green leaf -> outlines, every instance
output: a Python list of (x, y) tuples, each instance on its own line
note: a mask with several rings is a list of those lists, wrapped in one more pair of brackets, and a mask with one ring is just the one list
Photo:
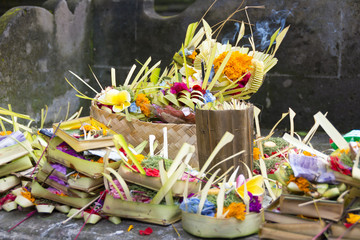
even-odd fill
[(180, 107), (180, 105), (177, 99), (176, 95), (172, 94), (173, 93), (169, 93), (163, 97), (175, 105), (179, 107)]
[(197, 214), (200, 215), (206, 199), (208, 194), (208, 192), (214, 180), (218, 173), (219, 173), (220, 169), (218, 169), (210, 178), (205, 185), (201, 192), (201, 196), (200, 200)]
[(280, 32), (276, 38), (276, 44), (275, 49), (272, 55), (273, 56), (274, 56), (280, 45), (285, 37), (286, 34), (290, 26), (289, 26), (285, 28), (284, 27), (283, 31)]
[(139, 71), (135, 78), (134, 79), (130, 86), (131, 89), (134, 89), (135, 85), (136, 85), (138, 80), (142, 74), (143, 73), (150, 62), (151, 61), (151, 57), (150, 56)]
[(109, 174), (103, 173), (102, 174), (112, 185), (115, 189), (122, 200), (124, 200), (124, 197), (123, 197), (121, 192), (117, 186), (114, 182)]
[(201, 27), (197, 33), (195, 35), (190, 42), (188, 46), (190, 47), (194, 47), (195, 48), (199, 45), (202, 40), (205, 33), (204, 28), (205, 27)]
[(195, 150), (192, 148), (193, 146), (187, 143), (184, 143), (178, 152), (171, 165), (168, 171), (168, 177), (170, 177), (175, 171), (181, 163), (183, 158), (190, 152), (194, 152)]
[(271, 36), (270, 41), (270, 43), (268, 48), (266, 52), (266, 54), (269, 52), (275, 40), (278, 35), (279, 32), (281, 28), (280, 28)]
[[(164, 160), (161, 160), (157, 163), (159, 163), (159, 170), (161, 182), (163, 184), (165, 184), (167, 180), (168, 182), (168, 177), (164, 167)], [(172, 195), (172, 193), (171, 189), (165, 194), (166, 205), (173, 205), (174, 203)]]
[(230, 58), (233, 51), (231, 49), (227, 54), (219, 68), (216, 73), (212, 80), (212, 81), (208, 87), (207, 86), (207, 90), (210, 90), (211, 91), (213, 87), (222, 73), (226, 65)]
[(208, 23), (203, 19), (202, 20), (202, 21), (204, 28), (206, 36), (207, 39), (211, 39), (212, 34), (212, 30)]
[(226, 132), (221, 139), (214, 149), (212, 153), (210, 155), (206, 162), (205, 162), (198, 175), (199, 178), (201, 178), (203, 174), (206, 170), (210, 164), (217, 154), (224, 146), (232, 141), (234, 137), (234, 135), (229, 132)]
[(192, 100), (187, 98), (185, 98), (181, 97), (183, 98), (178, 99), (178, 101), (183, 103), (184, 104), (188, 107), (194, 110), (195, 106)]
[(237, 40), (235, 46), (237, 46), (240, 40), (241, 40), (245, 33), (245, 25), (243, 21), (242, 22), (241, 27), (239, 32)]
[(225, 189), (226, 181), (226, 177), (225, 177), (220, 187), (220, 190), (217, 197), (217, 218), (223, 218), (223, 211), (225, 195)]
[[(174, 54), (173, 59), (175, 62), (176, 63), (179, 65), (182, 66), (184, 62), (184, 61), (180, 54), (178, 52)], [(177, 66), (176, 64), (174, 65)]]
[(124, 192), (127, 199), (127, 201), (133, 201), (128, 187), (124, 179), (113, 169), (109, 167), (107, 168), (106, 169), (106, 170), (113, 174), (116, 178), (123, 189)]
[(155, 69), (160, 65), (161, 61), (158, 61), (152, 68), (147, 71), (146, 72), (139, 81), (135, 84), (133, 89), (135, 88), (146, 79), (148, 75), (154, 71), (154, 69)]
[(133, 74), (136, 68), (136, 66), (134, 63), (130, 70), (124, 83), (124, 86), (128, 86), (128, 85)]
[(125, 139), (122, 134), (118, 134), (113, 136), (113, 140), (116, 148), (118, 149), (120, 148), (119, 145), (124, 149), (128, 157), (129, 157), (139, 170), (141, 174), (145, 175), (146, 174), (140, 163), (138, 162), (136, 158), (128, 147), (128, 146)]
[[(207, 67), (207, 68), (204, 79), (202, 86), (202, 89), (206, 89), (207, 88), (207, 84), (210, 76), (212, 66), (214, 61), (217, 48), (217, 44), (215, 44), (211, 52), (211, 55), (206, 65)], [(213, 80), (214, 82), (214, 79)]]
[(150, 81), (155, 84), (157, 84), (159, 79), (161, 69), (159, 68), (155, 68), (152, 72), (150, 76)]
[(152, 198), (151, 204), (159, 204), (164, 197), (167, 193), (173, 186), (176, 182), (179, 177), (183, 174), (186, 168), (186, 167), (185, 163), (182, 163), (179, 167), (168, 179), (163, 185), (153, 199)]
[(188, 46), (192, 39), (195, 33), (196, 27), (197, 29), (198, 22), (193, 23), (189, 24), (189, 25), (187, 29), (185, 40), (184, 44), (185, 48), (188, 47)]
[(137, 153), (141, 153), (144, 149), (148, 143), (148, 142), (149, 141), (145, 140), (137, 146), (136, 145), (135, 150)]

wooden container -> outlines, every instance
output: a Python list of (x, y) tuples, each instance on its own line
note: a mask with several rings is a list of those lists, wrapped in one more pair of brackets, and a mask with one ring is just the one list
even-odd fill
[(239, 166), (239, 173), (244, 174), (247, 178), (247, 171), (243, 163), (245, 163), (252, 171), (253, 165), (253, 130), (254, 128), (253, 105), (249, 105), (245, 110), (204, 110), (196, 109), (196, 120), (197, 130), (196, 128), (197, 142), (198, 156), (200, 168), (202, 167), (224, 134), (228, 131), (234, 135), (234, 140), (222, 148), (210, 165), (209, 169), (214, 165), (230, 156), (245, 149), (244, 153), (219, 165), (223, 173), (232, 166), (236, 167)]

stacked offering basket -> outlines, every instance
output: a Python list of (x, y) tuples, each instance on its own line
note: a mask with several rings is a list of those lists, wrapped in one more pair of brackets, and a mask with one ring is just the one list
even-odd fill
[[(100, 109), (93, 103), (90, 110), (90, 116), (104, 124), (117, 133), (121, 134), (127, 139), (125, 140), (133, 145), (138, 145), (144, 141), (147, 140), (149, 135), (154, 134), (159, 143), (158, 149), (161, 149), (163, 144), (163, 128), (167, 126), (168, 142), (168, 146), (169, 158), (174, 158), (178, 150), (185, 143), (196, 145), (196, 124), (184, 124), (162, 123), (155, 123), (136, 120), (128, 121), (125, 116), (118, 115), (113, 113), (108, 113), (107, 111)], [(191, 162), (192, 167), (198, 167), (197, 153), (195, 153)], [(149, 148), (144, 150), (148, 152)]]

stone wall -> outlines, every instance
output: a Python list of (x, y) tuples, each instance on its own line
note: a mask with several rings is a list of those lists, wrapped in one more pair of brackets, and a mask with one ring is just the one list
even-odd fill
[[(163, 68), (169, 64), (173, 55), (180, 47), (184, 39), (187, 25), (200, 19), (211, 4), (212, 0), (197, 0), (180, 14), (172, 16), (160, 16), (153, 9), (154, 0), (118, 0), (68, 1), (70, 12), (65, 1), (53, 1), (43, 5), (51, 11), (42, 8), (28, 7), (13, 9), (0, 19), (0, 54), (2, 62), (0, 66), (0, 87), (7, 92), (0, 97), (2, 107), (10, 103), (19, 111), (34, 114), (45, 104), (64, 109), (70, 100), (73, 112), (82, 105), (88, 110), (89, 101), (81, 102), (64, 80), (65, 75), (81, 89), (91, 96), (92, 92), (68, 75), (67, 70), (71, 70), (88, 79), (90, 85), (96, 87), (96, 83), (89, 73), (88, 64), (92, 67), (103, 86), (110, 85), (110, 67), (115, 67), (119, 84), (124, 79), (128, 71), (136, 59), (143, 63), (150, 55), (153, 63), (161, 59)], [(358, 92), (360, 71), (357, 66), (360, 48), (358, 39), (359, 33), (360, 3), (355, 0), (338, 1), (334, 0), (312, 0), (296, 1), (274, 0), (245, 1), (248, 6), (264, 5), (266, 9), (249, 9), (248, 13), (258, 39), (264, 37), (257, 34), (262, 27), (271, 26), (264, 34), (270, 34), (286, 21), (286, 25), (291, 25), (289, 32), (277, 53), (279, 63), (267, 76), (259, 92), (252, 97), (250, 101), (262, 109), (261, 122), (262, 127), (270, 128), (290, 106), (296, 113), (295, 126), (297, 131), (309, 129), (313, 123), (313, 116), (317, 111), (328, 112), (328, 119), (343, 133), (359, 126), (360, 115), (355, 106), (360, 99)], [(224, 19), (237, 8), (240, 2), (233, 0), (218, 0), (205, 18), (212, 25)], [(232, 31), (233, 25), (229, 24), (223, 30), (219, 38)], [(247, 20), (243, 10), (233, 17), (239, 20)], [(258, 49), (262, 47), (258, 41)]]
[(64, 118), (67, 113), (68, 104), (70, 105), (69, 114), (78, 110), (81, 104), (79, 99), (75, 95), (75, 91), (65, 82), (64, 76), (69, 77), (68, 70), (73, 70), (81, 75), (84, 71), (88, 71), (88, 60), (91, 56), (89, 49), (90, 39), (89, 35), (90, 17), (90, 1), (85, 0), (79, 1), (73, 13), (69, 9), (66, 1), (62, 0), (50, 5), (52, 8), (48, 10), (44, 8), (30, 6), (13, 8), (5, 13), (0, 19), (0, 57), (1, 61), (0, 70), (0, 86), (2, 93), (0, 97), (0, 106), (5, 107), (10, 103), (15, 112), (26, 113), (39, 120), (41, 108), (49, 107), (48, 122), (57, 121)]

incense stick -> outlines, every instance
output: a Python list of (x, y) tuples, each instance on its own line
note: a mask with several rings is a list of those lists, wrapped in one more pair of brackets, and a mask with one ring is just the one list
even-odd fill
[(18, 226), (26, 220), (32, 216), (38, 211), (36, 210), (35, 210), (31, 212), (27, 214), (27, 215), (24, 219), (19, 222), (14, 226), (7, 231), (9, 232), (11, 231)]
[(60, 223), (63, 224), (64, 224), (70, 220), (78, 214), (84, 210), (97, 200), (101, 197), (101, 195), (97, 197), (82, 208), (80, 209), (67, 219)]
[[(30, 179), (33, 175), (35, 170), (38, 166), (41, 160), (49, 145), (49, 143), (45, 148), (40, 157), (34, 168), (34, 169), (31, 174), (30, 177)], [(52, 136), (49, 141), (50, 144), (50, 141), (54, 138), (56, 133), (60, 127), (60, 126), (62, 122), (63, 121), (60, 121)]]

